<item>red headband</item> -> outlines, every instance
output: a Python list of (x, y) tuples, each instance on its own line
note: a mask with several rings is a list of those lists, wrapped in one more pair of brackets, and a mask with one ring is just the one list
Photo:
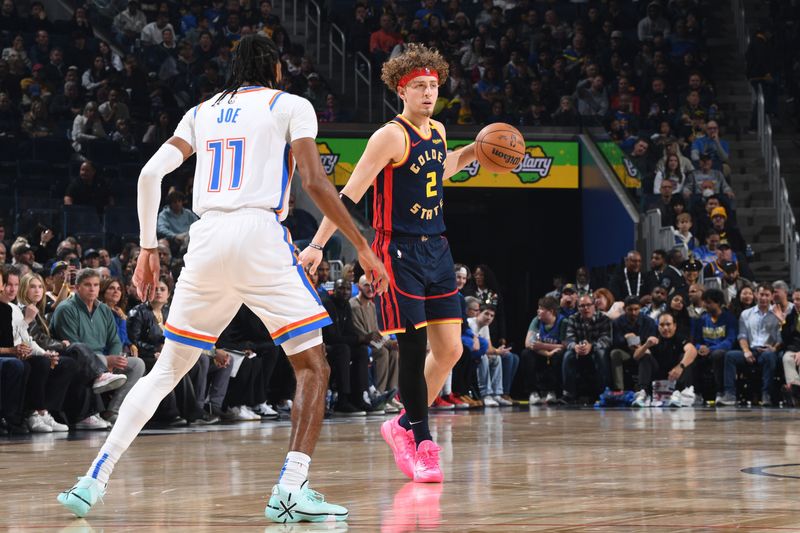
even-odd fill
[(404, 87), (413, 79), (420, 76), (432, 76), (439, 80), (438, 72), (436, 70), (426, 67), (424, 68), (418, 68), (413, 70), (405, 75), (399, 80), (398, 84), (398, 88)]

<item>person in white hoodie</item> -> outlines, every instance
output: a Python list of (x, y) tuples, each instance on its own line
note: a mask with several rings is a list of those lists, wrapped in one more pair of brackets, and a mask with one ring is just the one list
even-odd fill
[(675, 245), (683, 248), (684, 257), (689, 257), (689, 252), (696, 248), (698, 244), (696, 239), (690, 231), (693, 225), (691, 214), (683, 212), (676, 217), (676, 228), (673, 228), (673, 232), (675, 239)]

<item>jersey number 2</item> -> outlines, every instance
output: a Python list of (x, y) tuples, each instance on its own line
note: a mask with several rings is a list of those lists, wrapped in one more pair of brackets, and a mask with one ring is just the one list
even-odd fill
[[(211, 153), (211, 166), (208, 190), (210, 192), (220, 192), (222, 176), (226, 166), (230, 166), (230, 182), (227, 190), (236, 190), (241, 189), (243, 163), (245, 148), (245, 138), (231, 138), (229, 139), (219, 139), (207, 141), (206, 151)], [(229, 151), (233, 157), (226, 157)]]
[(437, 196), (436, 185), (436, 172), (432, 171), (427, 174), (428, 182), (426, 186), (426, 190), (428, 198)]

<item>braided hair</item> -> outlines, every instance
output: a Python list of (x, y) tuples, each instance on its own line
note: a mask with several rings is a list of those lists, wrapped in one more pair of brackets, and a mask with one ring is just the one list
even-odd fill
[(222, 93), (215, 103), (220, 103), (228, 94), (232, 98), (245, 83), (252, 83), (266, 87), (273, 88), (277, 85), (275, 66), (280, 60), (280, 53), (277, 47), (271, 39), (261, 34), (252, 34), (242, 37), (234, 51), (231, 74), (224, 87)]

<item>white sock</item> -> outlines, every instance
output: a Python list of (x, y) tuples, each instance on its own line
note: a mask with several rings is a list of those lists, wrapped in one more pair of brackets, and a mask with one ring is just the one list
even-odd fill
[(300, 452), (290, 451), (287, 455), (285, 462), (280, 474), (279, 480), (279, 484), (286, 489), (292, 491), (300, 489), (301, 485), (307, 480), (309, 467), (311, 459), (308, 455)]
[(126, 448), (112, 443), (106, 442), (102, 447), (85, 476), (94, 478), (104, 486), (107, 485), (111, 474), (116, 463)]
[(115, 464), (153, 414), (161, 401), (177, 384), (181, 377), (192, 368), (200, 355), (200, 349), (167, 340), (159, 358), (150, 373), (139, 380), (126, 396), (120, 408), (117, 420), (108, 437), (86, 475), (96, 479), (103, 484), (107, 484)]

